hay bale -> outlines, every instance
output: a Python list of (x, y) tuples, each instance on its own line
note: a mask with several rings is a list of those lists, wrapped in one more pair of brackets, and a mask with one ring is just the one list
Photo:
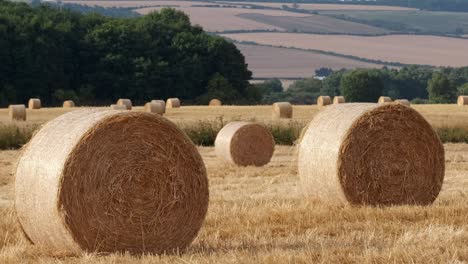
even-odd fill
[(26, 121), (26, 109), (25, 105), (10, 105), (8, 109), (9, 109), (9, 116), (10, 120), (15, 121)]
[(293, 113), (293, 109), (291, 104), (288, 102), (278, 102), (273, 104), (273, 118), (292, 118)]
[(400, 99), (393, 101), (397, 104), (400, 104), (405, 106), (409, 106), (407, 107), (411, 106), (411, 104), (409, 100), (405, 99)]
[(179, 128), (165, 118), (149, 113), (125, 111), (106, 111), (85, 109), (69, 112), (47, 123), (29, 142), (21, 156), (16, 170), (15, 193), (15, 207), (21, 226), (35, 245), (53, 252), (81, 255), (85, 252), (129, 252), (133, 254), (173, 252), (188, 246), (196, 236), (204, 220), (208, 204), (208, 184), (205, 166), (202, 159), (193, 143)]
[(167, 112), (166, 111), (166, 104), (164, 100), (152, 100), (151, 103), (158, 103), (162, 105), (164, 109), (163, 113)]
[(333, 99), (333, 104), (342, 104), (346, 102), (345, 99), (345, 97), (343, 96), (335, 96)]
[(37, 98), (31, 98), (30, 100), (29, 98), (28, 104), (28, 108), (31, 109), (40, 109), (41, 107), (41, 100)]
[(123, 105), (125, 106), (127, 110), (131, 110), (132, 108), (132, 101), (129, 99), (119, 99), (116, 104), (119, 105)]
[(127, 109), (126, 105), (123, 105), (111, 104), (110, 107), (112, 110), (127, 110)]
[(221, 100), (217, 99), (212, 99), (211, 101), (210, 99), (209, 106), (221, 106), (222, 104)]
[(319, 96), (317, 100), (317, 105), (319, 106), (323, 106), (330, 105), (332, 102), (330, 97), (328, 96)]
[(390, 97), (382, 96), (380, 98), (379, 96), (378, 103), (381, 104), (388, 103), (392, 102), (392, 99)]
[(179, 108), (181, 104), (179, 99), (177, 98), (169, 98), (168, 100), (167, 98), (166, 107), (169, 108)]
[(468, 96), (458, 96), (457, 102), (458, 106), (461, 106), (468, 105)]
[(68, 101), (64, 101), (63, 104), (63, 108), (71, 108), (75, 107), (75, 105), (74, 101), (70, 100), (66, 100)]
[(307, 192), (325, 200), (347, 202), (351, 204), (388, 205), (417, 204), (422, 205), (431, 204), (437, 197), (443, 183), (445, 162), (443, 145), (429, 123), (414, 109), (397, 104), (340, 104), (332, 106), (317, 114), (309, 126), (299, 146), (298, 169), (302, 184)]
[(268, 163), (273, 155), (275, 144), (274, 139), (270, 131), (263, 126), (262, 125), (250, 122), (231, 122), (224, 126), (218, 134), (215, 141), (215, 148), (217, 156), (227, 161), (240, 166), (247, 166), (251, 165), (258, 166), (262, 166)]
[(162, 115), (164, 114), (165, 110), (164, 106), (161, 103), (157, 102), (149, 102), (145, 104), (144, 109), (145, 112), (153, 113), (157, 114)]

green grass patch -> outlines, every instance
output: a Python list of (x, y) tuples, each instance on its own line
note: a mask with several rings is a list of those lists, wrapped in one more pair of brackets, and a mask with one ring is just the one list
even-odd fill
[(35, 124), (31, 125), (25, 125), (13, 123), (9, 124), (0, 124), (0, 150), (16, 149), (20, 148), (30, 140), (36, 130), (38, 129), (39, 125)]
[(461, 128), (439, 127), (441, 128), (436, 128), (436, 131), (440, 138), (442, 142), (447, 143), (468, 143), (468, 129), (462, 128)]

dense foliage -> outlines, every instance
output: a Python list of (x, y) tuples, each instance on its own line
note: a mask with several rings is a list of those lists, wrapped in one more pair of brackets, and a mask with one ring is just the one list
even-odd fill
[[(200, 27), (191, 26), (188, 16), (171, 8), (136, 18), (115, 18), (92, 14), (85, 15), (66, 10), (43, 5), (33, 7), (26, 4), (13, 3), (0, 0), (0, 105), (24, 102), (31, 97), (39, 97), (47, 105), (57, 104), (66, 99), (73, 99), (82, 104), (106, 104), (122, 97), (129, 97), (138, 103), (157, 98), (179, 97), (186, 101), (221, 93), (217, 89), (222, 89), (223, 99), (228, 102), (240, 102), (249, 100), (248, 81), (251, 77), (243, 56), (235, 45), (219, 37), (208, 35)], [(229, 94), (225, 94), (226, 88)]]

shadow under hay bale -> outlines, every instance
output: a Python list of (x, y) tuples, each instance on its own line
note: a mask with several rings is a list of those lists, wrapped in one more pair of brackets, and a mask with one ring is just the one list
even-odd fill
[(311, 195), (319, 197), (324, 200), (347, 202), (358, 205), (366, 204), (373, 205), (403, 205), (407, 204), (426, 205), (431, 204), (438, 195), (443, 183), (445, 166), (443, 146), (436, 133), (425, 119), (414, 109), (397, 104), (343, 104), (332, 106), (317, 114), (308, 127), (300, 144), (298, 163), (299, 174), (305, 191)]
[(273, 118), (292, 118), (293, 114), (293, 110), (292, 105), (288, 102), (278, 102), (273, 104), (273, 111), (272, 109), (273, 114)]
[(127, 110), (131, 110), (132, 108), (132, 101), (129, 99), (119, 99), (116, 104), (119, 105), (123, 105), (125, 106)]
[(30, 141), (19, 160), (16, 172), (15, 189), (15, 207), (21, 226), (36, 246), (55, 252), (80, 255), (86, 252), (129, 252), (133, 254), (173, 253), (184, 249), (193, 241), (202, 225), (207, 211), (208, 201), (208, 182), (204, 163), (196, 148), (187, 136), (175, 125), (163, 117), (145, 112), (87, 110), (72, 111), (47, 123)]
[(41, 100), (37, 98), (31, 98), (30, 100), (29, 98), (28, 104), (28, 108), (31, 109), (40, 109), (41, 107)]
[(9, 109), (9, 116), (10, 120), (15, 121), (26, 121), (27, 114), (26, 113), (26, 109), (25, 105), (10, 105), (8, 109)]
[(317, 99), (317, 105), (320, 106), (326, 106), (331, 104), (332, 102), (330, 97), (328, 96), (319, 96)]

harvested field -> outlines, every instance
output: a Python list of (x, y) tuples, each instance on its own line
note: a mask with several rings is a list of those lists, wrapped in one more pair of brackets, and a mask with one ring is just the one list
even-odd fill
[[(273, 16), (296, 16), (298, 17), (307, 16), (307, 14), (294, 13), (280, 10), (250, 10), (239, 8), (218, 8), (196, 7), (187, 7), (183, 8), (175, 8), (182, 11), (189, 15), (192, 24), (197, 24), (201, 26), (206, 30), (212, 32), (218, 32), (238, 30), (275, 30), (284, 31), (283, 28), (257, 22), (237, 16), (237, 15), (248, 13), (252, 13)], [(143, 8), (135, 10), (135, 11), (141, 14), (146, 14), (152, 11), (162, 9), (160, 8)]]
[[(335, 4), (306, 4), (298, 3), (297, 9), (310, 10), (366, 10), (370, 11), (387, 10), (401, 11), (402, 10), (416, 10), (412, 8), (393, 6), (367, 5), (357, 5)], [(230, 2), (218, 1), (216, 2), (225, 4), (229, 3), (242, 5), (255, 5), (276, 8), (283, 8), (286, 4), (289, 8), (293, 8), (293, 4), (289, 3), (278, 3), (256, 2)]]
[[(459, 67), (468, 65), (468, 54), (466, 50), (468, 46), (468, 40), (453, 38), (433, 36), (405, 35), (396, 35), (371, 37), (336, 35), (321, 35), (307, 34), (285, 33), (258, 33), (254, 34), (244, 33), (239, 34), (223, 34), (223, 36), (239, 41), (251, 41), (259, 44), (319, 50), (355, 56), (368, 59), (390, 62), (397, 62), (407, 64), (418, 64), (440, 66), (448, 66)], [(405, 46), (400, 44), (405, 42)]]
[(344, 68), (350, 69), (357, 68), (381, 68), (382, 65), (363, 62), (355, 60), (317, 53), (284, 48), (280, 48), (254, 45), (235, 44), (245, 57), (250, 70), (253, 72), (253, 78), (271, 78), (275, 77), (302, 78), (314, 76), (314, 70), (324, 67), (331, 68), (337, 70)]
[(257, 22), (266, 24), (285, 29), (290, 32), (299, 32), (325, 34), (346, 34), (369, 35), (377, 35), (390, 33), (390, 31), (380, 28), (364, 24), (347, 21), (320, 15), (310, 15), (306, 17), (275, 16), (272, 16), (261, 14), (239, 14), (240, 17), (249, 19)]
[[(292, 84), (297, 80), (285, 79), (279, 79), (282, 84), (283, 89), (288, 89), (291, 84)], [(262, 83), (266, 80), (264, 79), (253, 79), (249, 81), (249, 83), (254, 84)], [(272, 76), (271, 78), (273, 78)]]
[(146, 1), (124, 1), (105, 1), (107, 0), (102, 1), (72, 0), (64, 0), (63, 3), (71, 3), (84, 5), (91, 6), (114, 7), (137, 7), (158, 6), (189, 7), (193, 5), (203, 5), (210, 4), (205, 2), (187, 1), (154, 1), (150, 0)]

